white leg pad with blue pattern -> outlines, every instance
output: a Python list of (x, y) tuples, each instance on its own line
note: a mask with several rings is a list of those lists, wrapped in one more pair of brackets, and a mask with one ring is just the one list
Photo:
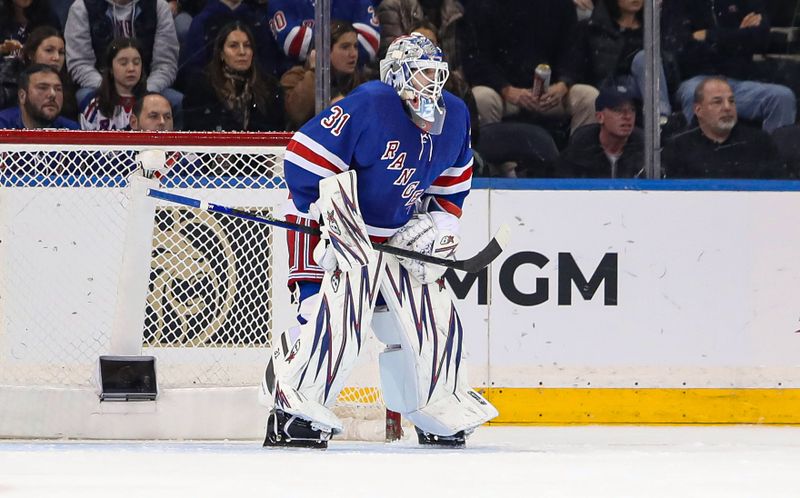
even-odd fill
[(341, 423), (329, 409), (336, 401), (345, 384), (369, 333), (373, 307), (378, 293), (378, 269), (383, 259), (379, 256), (377, 260), (363, 267), (344, 272), (326, 273), (319, 292), (314, 298), (316, 302), (307, 323), (291, 328), (273, 339), (273, 351), (262, 384), (262, 399), (272, 399), (276, 408), (310, 421), (330, 426), (334, 435), (341, 430)]
[(387, 407), (400, 413), (424, 431), (444, 436), (451, 435), (463, 430), (467, 432), (497, 416), (497, 410), (469, 385), (463, 354), (463, 328), (449, 291), (442, 280), (429, 284), (419, 284), (393, 256), (386, 254), (381, 281), (381, 293), (387, 304), (388, 312), (376, 312), (373, 318), (373, 328), (376, 335), (387, 347), (380, 357), (381, 384), (383, 397)]

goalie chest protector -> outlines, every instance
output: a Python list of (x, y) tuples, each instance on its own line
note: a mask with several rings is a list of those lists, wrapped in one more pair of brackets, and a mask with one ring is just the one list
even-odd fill
[(448, 92), (443, 93), (446, 111), (445, 123), (441, 135), (431, 135), (424, 132), (411, 121), (402, 102), (392, 87), (376, 80), (362, 85), (349, 95), (314, 117), (298, 131), (288, 145), (284, 163), (286, 180), (296, 208), (306, 214), (310, 204), (318, 198), (318, 184), (320, 179), (351, 169), (357, 172), (361, 210), (370, 236), (388, 237), (407, 222), (413, 213), (415, 204), (422, 196), (430, 194), (460, 209), (470, 188), (472, 172), (472, 152), (470, 146), (469, 114), (464, 102)]

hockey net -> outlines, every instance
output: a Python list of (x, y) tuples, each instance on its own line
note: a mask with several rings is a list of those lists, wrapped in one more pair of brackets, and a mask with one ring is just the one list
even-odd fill
[[(90, 417), (110, 410), (84, 393), (95, 389), (97, 358), (110, 352), (116, 310), (122, 305), (131, 306), (145, 317), (142, 329), (142, 355), (155, 356), (160, 393), (158, 416), (167, 416), (170, 399), (204, 398), (202, 410), (191, 400), (175, 410), (178, 418), (209, 411), (208, 419), (223, 418), (227, 412), (214, 412), (215, 407), (236, 411), (236, 429), (230, 430), (222, 420), (219, 429), (169, 432), (162, 437), (212, 438), (246, 438), (262, 436), (265, 409), (257, 405), (256, 390), (262, 375), (272, 335), (293, 323), (296, 307), (285, 285), (287, 275), (285, 233), (281, 229), (185, 207), (158, 203), (152, 223), (152, 250), (141, 272), (150, 272), (146, 297), (126, 296), (119, 290), (131, 200), (127, 187), (138, 150), (164, 149), (170, 169), (160, 178), (161, 189), (249, 211), (254, 214), (279, 216), (287, 197), (281, 163), (289, 134), (110, 133), (38, 131), (1, 131), (0, 138), (0, 404), (19, 407), (13, 414), (0, 415), (0, 437), (109, 437), (106, 430), (96, 434), (79, 423), (58, 423), (38, 411), (72, 410), (77, 420), (86, 409)], [(367, 419), (371, 425), (354, 430), (356, 439), (382, 438), (387, 424), (375, 365), (378, 346), (372, 341), (356, 368), (349, 387), (342, 392), (336, 411), (357, 425)], [(65, 393), (82, 393), (84, 402), (59, 404)], [(242, 391), (242, 396), (232, 398), (208, 396), (225, 390)], [(148, 412), (147, 408), (114, 408), (114, 413)], [(136, 437), (137, 431), (115, 431), (111, 434)], [(43, 398), (29, 395), (36, 391), (48, 394)], [(42, 402), (41, 407), (18, 406)], [(36, 423), (26, 419), (42, 416)]]

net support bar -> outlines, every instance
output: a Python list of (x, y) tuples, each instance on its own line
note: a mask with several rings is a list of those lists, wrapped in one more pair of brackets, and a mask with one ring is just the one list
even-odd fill
[(158, 180), (146, 178), (138, 174), (130, 176), (127, 191), (129, 205), (122, 265), (113, 322), (110, 355), (141, 355), (145, 315), (145, 311), (140, 304), (146, 300), (149, 282), (156, 200), (146, 195), (149, 189), (158, 187)]

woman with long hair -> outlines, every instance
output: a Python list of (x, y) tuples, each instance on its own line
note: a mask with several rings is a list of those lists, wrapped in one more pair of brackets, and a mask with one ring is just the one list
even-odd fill
[(48, 0), (2, 0), (0, 20), (0, 56), (14, 55), (19, 53), (29, 34), (32, 30), (40, 26), (46, 25), (56, 28), (61, 27), (58, 18), (50, 6)]
[(61, 115), (72, 120), (78, 121), (78, 107), (75, 96), (75, 87), (66, 69), (65, 58), (65, 40), (58, 30), (48, 25), (38, 27), (31, 31), (22, 49), (22, 61), (25, 67), (35, 64), (44, 64), (54, 67), (59, 73), (62, 83), (64, 98)]
[(138, 43), (135, 39), (127, 38), (121, 38), (113, 41), (106, 51), (101, 72), (102, 76), (102, 82), (96, 93), (89, 94), (81, 105), (82, 110), (80, 118), (82, 130), (125, 130), (130, 128), (130, 116), (137, 98), (141, 97), (146, 91), (146, 76), (144, 72), (141, 54)]
[(276, 81), (270, 76), (262, 73), (255, 62), (256, 48), (252, 32), (246, 24), (238, 21), (227, 24), (221, 29), (216, 39), (212, 57), (201, 80), (187, 89), (184, 105), (186, 129), (204, 131), (279, 131), (284, 129), (285, 123), (281, 94)]
[(30, 31), (39, 26), (48, 25), (54, 27), (59, 27), (58, 18), (50, 10), (48, 0), (0, 0), (0, 45), (0, 110), (17, 105), (17, 87), (16, 80), (24, 67), (21, 57), (22, 49)]
[[(342, 98), (367, 79), (357, 66), (358, 58), (358, 47), (357, 32), (350, 22), (338, 20), (332, 20), (331, 25), (331, 54), (330, 58), (331, 88), (330, 94), (333, 102)], [(304, 65), (291, 68), (281, 78), (280, 83), (284, 90), (286, 111), (290, 129), (295, 130), (315, 115), (315, 63), (316, 55), (313, 49)]]

